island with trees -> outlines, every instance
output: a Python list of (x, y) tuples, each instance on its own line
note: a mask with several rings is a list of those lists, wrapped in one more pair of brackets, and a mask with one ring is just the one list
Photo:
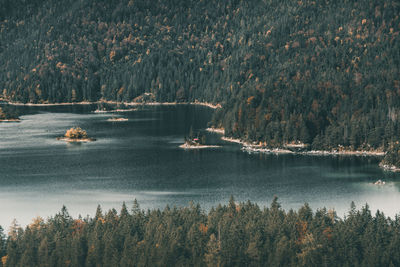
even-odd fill
[(89, 137), (88, 138), (87, 132), (79, 127), (73, 127), (66, 131), (65, 135), (56, 139), (61, 140), (69, 142), (89, 142), (96, 141), (96, 139)]
[(190, 127), (189, 136), (184, 137), (184, 144), (183, 144), (178, 147), (185, 149), (194, 149), (213, 148), (218, 148), (221, 146), (215, 145), (211, 145), (206, 143), (206, 137), (204, 134), (196, 133), (193, 132), (193, 128), (192, 126)]

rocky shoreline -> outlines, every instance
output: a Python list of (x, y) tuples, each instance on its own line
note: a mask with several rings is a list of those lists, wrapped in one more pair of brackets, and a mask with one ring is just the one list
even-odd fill
[(248, 142), (237, 139), (225, 137), (220, 138), (225, 141), (230, 142), (237, 143), (243, 145), (242, 150), (249, 152), (269, 153), (282, 154), (292, 154), (313, 155), (328, 156), (335, 155), (346, 156), (344, 155), (353, 156), (377, 156), (381, 157), (385, 155), (386, 152), (373, 150), (374, 151), (362, 151), (356, 150), (352, 151), (346, 150), (335, 150), (329, 151), (321, 150), (299, 151), (294, 151), (284, 148), (271, 148), (263, 147), (258, 145), (252, 144)]
[(378, 165), (382, 168), (387, 171), (398, 172), (400, 172), (400, 168), (393, 165), (391, 165), (385, 164), (381, 162), (381, 163)]
[(339, 155), (344, 156), (342, 155), (355, 156), (374, 156), (381, 157), (385, 156), (386, 153), (382, 151), (372, 150), (373, 151), (368, 151), (360, 150), (362, 151), (356, 150), (352, 151), (346, 150), (338, 150), (328, 151), (314, 150), (310, 150), (312, 151), (302, 152), (303, 154), (312, 155)]
[(0, 120), (0, 122), (21, 122), (21, 120), (19, 119), (2, 119), (4, 120)]
[[(296, 144), (287, 144), (282, 148), (269, 148), (255, 143), (251, 143), (247, 141), (243, 141), (242, 139), (235, 138), (223, 136), (222, 135), (221, 139), (228, 142), (237, 143), (243, 145), (242, 150), (248, 152), (268, 153), (281, 154), (292, 154), (315, 155), (327, 156), (334, 155), (338, 155), (361, 156), (376, 156), (383, 157), (386, 153), (382, 151), (378, 150), (365, 151), (363, 150), (341, 150), (339, 149), (330, 151), (322, 150), (298, 151), (294, 151), (287, 148), (304, 148), (308, 146), (302, 143)], [(213, 132), (221, 134), (225, 134), (224, 128), (211, 128), (213, 127), (205, 129), (209, 132)]]
[(84, 101), (80, 102), (62, 103), (24, 103), (18, 102), (6, 101), (5, 104), (16, 106), (57, 106), (76, 105), (86, 105), (95, 104), (98, 102), (90, 102)]
[(224, 135), (225, 134), (225, 130), (222, 128), (207, 128), (206, 131), (211, 132), (212, 132)]
[(74, 142), (78, 143), (83, 142), (92, 142), (97, 140), (93, 138), (83, 138), (77, 139), (73, 138), (59, 137), (58, 136), (57, 140), (64, 141), (72, 143)]
[(109, 111), (112, 113), (118, 113), (125, 112), (136, 111), (139, 109), (135, 108), (130, 108), (132, 109), (117, 109)]
[(195, 102), (191, 102), (188, 104), (195, 105), (200, 105), (208, 107), (214, 109), (222, 108), (222, 105), (218, 103), (219, 104), (214, 104), (206, 102), (200, 102), (196, 100)]
[(107, 121), (116, 122), (128, 121), (128, 119), (126, 118), (110, 118), (108, 119), (107, 120)]
[[(113, 104), (117, 105), (120, 104), (128, 106), (142, 106), (140, 105), (148, 106), (171, 105), (196, 105), (205, 106), (214, 109), (222, 108), (221, 104), (212, 104), (212, 103), (196, 101), (192, 102), (123, 102), (108, 100), (101, 100), (97, 101), (92, 101), (94, 102), (88, 101), (74, 102), (52, 103), (25, 103), (9, 101), (5, 101), (6, 104), (17, 106), (56, 106), (75, 105), (79, 105), (102, 104)], [(120, 109), (115, 112), (121, 112), (124, 110)]]
[(219, 148), (222, 146), (212, 145), (190, 145), (185, 143), (181, 145), (178, 147), (185, 149), (196, 149), (213, 148)]

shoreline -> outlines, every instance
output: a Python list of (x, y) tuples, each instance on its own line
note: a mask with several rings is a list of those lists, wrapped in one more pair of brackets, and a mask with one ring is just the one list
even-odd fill
[[(122, 104), (128, 106), (138, 106), (142, 105), (145, 106), (174, 105), (196, 105), (205, 106), (214, 109), (222, 108), (222, 104), (212, 104), (212, 103), (196, 101), (192, 102), (122, 102), (110, 100), (99, 100), (97, 101), (89, 101), (73, 102), (51, 103), (23, 103), (19, 102), (5, 101), (4, 104), (12, 105), (17, 106), (59, 106), (76, 105), (80, 105), (103, 104), (116, 104), (114, 105)], [(121, 109), (116, 112), (123, 112)]]
[(219, 148), (222, 146), (212, 145), (189, 145), (185, 143), (181, 145), (180, 144), (179, 148), (186, 149), (196, 149), (213, 148)]
[(337, 150), (328, 151), (322, 150), (315, 150), (305, 151), (301, 152), (293, 151), (283, 148), (269, 148), (263, 147), (249, 143), (240, 139), (232, 138), (223, 136), (221, 139), (228, 142), (237, 143), (243, 145), (242, 150), (248, 152), (266, 153), (283, 154), (292, 154), (305, 155), (328, 156), (336, 155), (343, 156), (377, 156), (381, 157), (385, 155), (385, 152), (379, 151), (362, 151), (358, 150), (352, 151), (345, 150), (341, 151)]
[(393, 165), (383, 164), (382, 161), (379, 165), (381, 168), (387, 171), (396, 172), (400, 172), (400, 168)]
[(222, 105), (220, 103), (216, 104), (214, 104), (207, 102), (201, 102), (196, 100), (193, 102), (189, 102), (190, 105), (199, 105), (208, 107), (214, 109), (222, 108)]
[(119, 109), (111, 110), (110, 113), (114, 113), (127, 112), (136, 111), (139, 109), (135, 108), (130, 108), (132, 109)]
[(126, 118), (111, 118), (107, 119), (107, 121), (112, 122), (117, 122), (128, 121), (128, 119)]
[(71, 143), (89, 142), (93, 142), (97, 140), (93, 138), (74, 139), (63, 137), (58, 137), (57, 140), (63, 141)]
[[(207, 131), (223, 135), (221, 139), (228, 142), (239, 144), (243, 146), (241, 149), (248, 152), (282, 154), (299, 154), (304, 155), (327, 156), (337, 155), (340, 156), (372, 156), (381, 157), (385, 155), (386, 153), (382, 151), (338, 150), (333, 150), (329, 151), (325, 150), (315, 150), (298, 152), (283, 148), (268, 148), (239, 139), (224, 136), (225, 132), (224, 128), (218, 128), (210, 127), (205, 130)], [(121, 104), (128, 106), (157, 106), (166, 105), (164, 106), (173, 105), (196, 105), (205, 106), (214, 109), (222, 108), (222, 104), (214, 104), (206, 102), (200, 102), (196, 100), (192, 102), (119, 102), (117, 101), (100, 99), (99, 101), (93, 101), (95, 102), (86, 101), (65, 103), (44, 103), (40, 104), (36, 103), (25, 103), (5, 101), (5, 104), (17, 106), (56, 106), (101, 104), (103, 103), (116, 105)], [(184, 144), (179, 147), (187, 149), (196, 149), (218, 147), (220, 146), (188, 146)], [(400, 172), (400, 168), (393, 166), (379, 164), (383, 169), (395, 172)], [(304, 148), (305, 144), (288, 144), (283, 147), (290, 148)], [(136, 110), (134, 109), (121, 109), (106, 111), (104, 112), (123, 112)], [(85, 139), (81, 140), (64, 140), (70, 142), (84, 142), (95, 141), (90, 139)], [(0, 122), (19, 122), (22, 120), (0, 120)], [(123, 120), (108, 120), (111, 121), (125, 121)]]
[(206, 128), (206, 131), (220, 134), (224, 135), (225, 133), (225, 132), (224, 128), (217, 128), (209, 127), (211, 128)]
[(241, 144), (245, 146), (250, 145), (248, 142), (243, 141), (240, 139), (229, 137), (224, 136), (220, 138), (222, 139), (221, 140), (229, 142)]
[(332, 151), (316, 150), (313, 150), (305, 152), (300, 152), (307, 155), (328, 155), (355, 156), (370, 156), (381, 157), (385, 156), (386, 153), (381, 151), (366, 151), (360, 150), (348, 151), (350, 150), (338, 151), (334, 150)]
[(86, 105), (95, 104), (98, 102), (87, 102), (89, 101), (76, 102), (66, 103), (68, 102), (58, 103), (29, 103), (13, 102), (7, 101), (3, 104), (6, 104), (16, 106), (58, 106), (77, 105)]
[(263, 148), (257, 148), (249, 146), (244, 146), (242, 149), (242, 150), (250, 153), (254, 152), (259, 153), (265, 153), (282, 154), (297, 154), (297, 152), (294, 152), (290, 150), (286, 149), (274, 148), (275, 149)]
[(0, 122), (21, 122), (21, 119), (3, 119), (5, 120), (0, 120)]

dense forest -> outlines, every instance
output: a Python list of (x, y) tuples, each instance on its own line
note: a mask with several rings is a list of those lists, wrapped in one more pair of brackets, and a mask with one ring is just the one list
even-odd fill
[(0, 9), (0, 94), (4, 100), (35, 103), (93, 101), (101, 99), (121, 101), (133, 101), (145, 93), (154, 96), (154, 102), (186, 102), (196, 100), (222, 104), (223, 108), (216, 112), (212, 125), (225, 128), (227, 136), (262, 142), (267, 146), (274, 147), (293, 142), (307, 143), (310, 148), (330, 150), (342, 147), (350, 149), (385, 150), (398, 140), (400, 133), (400, 18), (400, 3), (396, 0), (352, 0), (322, 1), (258, 0), (251, 1), (233, 0), (222, 1), (214, 0), (117, 0), (76, 0), (54, 1), (3, 0)]
[(400, 171), (400, 145), (399, 141), (398, 141), (391, 143), (387, 150), (386, 154), (383, 160), (380, 164), (384, 166), (385, 165), (386, 165), (385, 168), (391, 168), (397, 170), (395, 171)]
[(142, 211), (135, 200), (133, 207), (129, 212), (125, 204), (119, 213), (114, 209), (104, 213), (99, 206), (93, 218), (72, 218), (64, 207), (58, 214), (46, 221), (40, 218), (35, 219), (24, 230), (15, 223), (11, 226), (7, 238), (1, 228), (0, 251), (1, 260), (0, 266), (24, 267), (37, 266), (272, 266), (400, 266), (400, 217), (390, 218), (379, 212), (373, 216), (367, 205), (358, 211), (353, 203), (345, 219), (338, 218), (333, 210), (320, 209), (315, 212), (306, 204), (297, 211), (283, 211), (275, 198), (269, 208), (260, 209), (257, 205), (250, 202), (237, 204), (231, 199), (228, 205), (220, 205), (206, 213), (197, 205), (181, 208), (171, 208), (167, 207), (163, 210)]
[(15, 107), (7, 105), (3, 106), (0, 106), (0, 121), (5, 121), (12, 120), (16, 121), (19, 120), (18, 116), (18, 112), (17, 112)]

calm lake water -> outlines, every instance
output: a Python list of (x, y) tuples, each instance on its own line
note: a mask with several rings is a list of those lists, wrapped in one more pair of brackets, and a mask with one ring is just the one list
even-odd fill
[[(105, 210), (112, 208), (119, 210), (124, 200), (130, 207), (135, 197), (142, 208), (163, 208), (167, 205), (186, 206), (191, 201), (198, 203), (206, 210), (220, 203), (226, 203), (232, 194), (237, 201), (253, 201), (262, 206), (270, 204), (276, 194), (284, 209), (299, 208), (307, 201), (314, 210), (323, 207), (334, 208), (341, 217), (349, 210), (351, 201), (355, 202), (358, 209), (367, 202), (374, 213), (377, 208), (390, 216), (400, 213), (400, 175), (381, 170), (378, 166), (379, 159), (371, 157), (353, 157), (250, 154), (241, 151), (239, 145), (221, 141), (218, 134), (209, 133), (206, 141), (211, 144), (221, 144), (221, 148), (185, 151), (179, 147), (192, 126), (195, 131), (205, 130), (214, 110), (199, 106), (144, 106), (135, 111), (120, 113), (92, 113), (97, 106), (18, 107), (22, 123), (0, 123), (0, 225), (7, 229), (14, 217), (22, 225), (26, 225), (36, 216), (49, 217), (60, 211), (62, 205), (66, 205), (71, 215), (94, 215), (98, 203)], [(91, 137), (97, 138), (96, 142), (80, 144), (70, 144), (56, 139), (72, 126), (79, 126), (86, 130)], [(114, 122), (106, 121), (113, 117), (126, 117), (128, 121)], [(372, 185), (378, 178), (387, 181), (385, 186)]]

